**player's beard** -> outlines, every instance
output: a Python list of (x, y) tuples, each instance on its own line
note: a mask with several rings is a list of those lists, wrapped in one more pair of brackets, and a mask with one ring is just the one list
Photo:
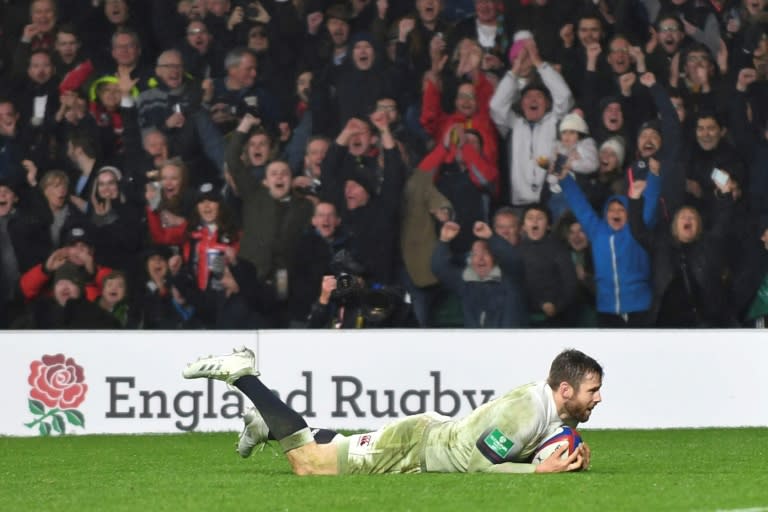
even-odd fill
[(568, 413), (570, 417), (576, 420), (580, 423), (586, 422), (590, 419), (591, 411), (586, 404), (581, 404), (574, 400), (571, 400), (565, 403), (565, 408)]

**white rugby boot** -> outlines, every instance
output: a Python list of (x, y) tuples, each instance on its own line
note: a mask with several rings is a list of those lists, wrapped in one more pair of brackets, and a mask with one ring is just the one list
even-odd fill
[(249, 457), (256, 446), (266, 444), (268, 440), (269, 429), (260, 413), (254, 406), (246, 410), (243, 416), (244, 424), (244, 428), (240, 435), (236, 449), (239, 455), (243, 458)]
[(231, 385), (238, 379), (246, 375), (251, 375), (258, 376), (259, 372), (255, 368), (255, 353), (246, 347), (237, 348), (230, 354), (218, 356), (212, 355), (198, 358), (198, 360), (187, 365), (183, 371), (183, 377), (187, 379), (202, 378), (214, 379), (223, 381)]

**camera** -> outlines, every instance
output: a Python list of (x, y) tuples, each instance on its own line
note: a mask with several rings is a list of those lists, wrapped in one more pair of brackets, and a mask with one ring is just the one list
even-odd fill
[(246, 18), (251, 19), (255, 19), (259, 17), (260, 13), (260, 3), (250, 3), (244, 7), (244, 14)]
[(352, 256), (350, 252), (345, 249), (343, 249), (334, 255), (331, 264), (331, 270), (337, 282), (336, 289), (332, 292), (331, 297), (342, 302), (347, 302), (354, 298), (358, 298), (365, 286), (362, 278), (363, 268)]

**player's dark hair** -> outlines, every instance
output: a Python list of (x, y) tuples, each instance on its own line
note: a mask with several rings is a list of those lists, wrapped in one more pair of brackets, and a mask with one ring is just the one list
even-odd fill
[(593, 374), (598, 375), (602, 380), (603, 372), (603, 368), (597, 361), (582, 352), (575, 349), (566, 349), (557, 356), (553, 361), (550, 370), (547, 382), (551, 389), (555, 390), (559, 386), (561, 382), (566, 382), (578, 390), (580, 384), (583, 378), (589, 374)]

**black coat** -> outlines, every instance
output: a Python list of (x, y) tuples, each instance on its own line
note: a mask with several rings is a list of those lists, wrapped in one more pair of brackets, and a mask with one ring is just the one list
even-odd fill
[[(667, 327), (723, 327), (733, 325), (733, 316), (727, 300), (727, 288), (722, 277), (726, 267), (725, 234), (731, 223), (733, 202), (730, 196), (719, 198), (718, 224), (712, 229), (703, 233), (692, 242), (683, 244), (667, 233), (653, 233), (646, 228), (642, 220), (643, 198), (630, 201), (630, 223), (633, 235), (651, 255), (654, 297), (653, 314), (663, 320)], [(669, 292), (678, 292), (687, 298), (688, 304), (678, 301), (674, 304), (666, 297)]]
[(323, 275), (335, 275), (342, 271), (354, 273), (343, 261), (345, 254), (357, 261), (352, 251), (350, 238), (347, 232), (341, 227), (337, 228), (334, 239), (330, 241), (323, 239), (312, 226), (302, 236), (297, 245), (293, 272), (290, 281), (290, 298), (289, 302), (292, 316), (294, 320), (305, 321), (312, 305), (317, 299), (320, 294)]
[(46, 297), (38, 300), (30, 305), (28, 315), (18, 320), (12, 327), (22, 329), (117, 329), (121, 327), (117, 319), (94, 303), (88, 301), (84, 298), (70, 300), (63, 306), (59, 305), (52, 297)]

